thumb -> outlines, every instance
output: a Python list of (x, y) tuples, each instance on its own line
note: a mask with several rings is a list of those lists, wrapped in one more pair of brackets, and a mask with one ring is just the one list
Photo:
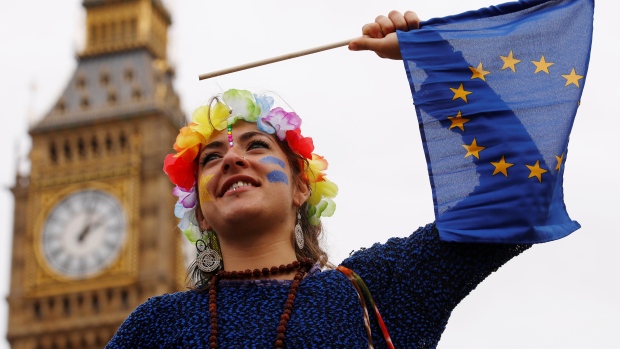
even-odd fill
[(351, 41), (348, 46), (349, 50), (354, 51), (370, 50), (374, 51), (376, 50), (372, 48), (377, 46), (376, 45), (373, 41), (374, 40), (381, 40), (372, 38), (369, 36), (362, 36)]
[(349, 44), (348, 48), (352, 51), (358, 51), (367, 50), (374, 51), (380, 58), (398, 59), (402, 59), (396, 33), (391, 33), (383, 38), (372, 38), (368, 36), (363, 36), (353, 40)]

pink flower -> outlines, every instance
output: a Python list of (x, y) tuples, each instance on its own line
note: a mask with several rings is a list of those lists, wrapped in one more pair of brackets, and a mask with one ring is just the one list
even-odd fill
[(272, 109), (266, 117), (262, 119), (262, 122), (272, 126), (275, 130), (275, 132), (280, 140), (284, 140), (286, 137), (286, 131), (298, 129), (301, 125), (301, 120), (297, 114), (293, 112), (285, 112), (281, 107), (277, 107)]
[(193, 185), (190, 190), (187, 190), (178, 186), (173, 189), (173, 194), (178, 197), (178, 203), (182, 205), (185, 209), (190, 209), (196, 206), (196, 197), (195, 188)]

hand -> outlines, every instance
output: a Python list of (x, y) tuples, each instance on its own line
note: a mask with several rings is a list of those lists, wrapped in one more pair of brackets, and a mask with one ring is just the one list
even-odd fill
[(378, 16), (373, 23), (369, 23), (363, 26), (362, 31), (363, 36), (354, 40), (349, 43), (349, 49), (353, 51), (366, 50), (374, 51), (379, 57), (391, 59), (402, 59), (396, 34), (396, 30), (407, 31), (419, 28), (419, 18), (414, 12), (410, 11), (405, 12), (404, 15), (397, 11), (392, 11), (386, 16)]

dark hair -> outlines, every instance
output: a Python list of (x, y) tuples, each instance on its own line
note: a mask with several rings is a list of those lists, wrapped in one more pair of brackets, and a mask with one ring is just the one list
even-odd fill
[[(304, 249), (299, 249), (296, 243), (294, 245), (297, 261), (306, 258), (310, 260), (314, 263), (318, 263), (320, 267), (331, 266), (328, 260), (328, 254), (320, 247), (320, 239), (323, 233), (323, 228), (321, 222), (316, 225), (311, 225), (309, 215), (307, 202), (304, 202), (299, 209), (301, 217), (301, 225), (304, 237)], [(276, 142), (284, 153), (286, 157), (292, 172), (292, 176), (298, 184), (302, 184), (307, 186), (313, 190), (304, 175), (305, 170), (309, 164), (307, 159), (296, 153), (292, 150), (286, 141), (282, 141), (272, 135)], [(195, 261), (188, 267), (188, 278), (190, 279), (191, 287), (198, 290), (207, 290), (207, 286), (212, 276), (216, 274), (218, 270), (208, 273), (199, 269)], [(210, 245), (217, 244), (219, 251), (219, 244), (216, 233)], [(198, 181), (196, 181), (195, 188), (197, 196), (199, 192)], [(196, 210), (200, 209), (199, 203), (197, 202)], [(222, 270), (224, 266), (222, 260), (221, 265)], [(195, 161), (198, 161), (198, 156)]]

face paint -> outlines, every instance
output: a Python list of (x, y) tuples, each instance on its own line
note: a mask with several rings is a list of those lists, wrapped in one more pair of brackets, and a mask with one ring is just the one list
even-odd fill
[(210, 174), (205, 176), (201, 176), (200, 180), (199, 181), (199, 196), (200, 202), (201, 204), (212, 201), (212, 199), (207, 189), (207, 186), (210, 181), (214, 175)]
[(285, 163), (281, 159), (271, 156), (267, 156), (263, 158), (258, 162), (269, 164), (274, 164), (278, 165), (282, 168), (284, 169), (285, 167)]
[(283, 172), (278, 170), (275, 170), (267, 174), (267, 178), (269, 182), (282, 182), (286, 184), (288, 184), (288, 179), (287, 175)]

